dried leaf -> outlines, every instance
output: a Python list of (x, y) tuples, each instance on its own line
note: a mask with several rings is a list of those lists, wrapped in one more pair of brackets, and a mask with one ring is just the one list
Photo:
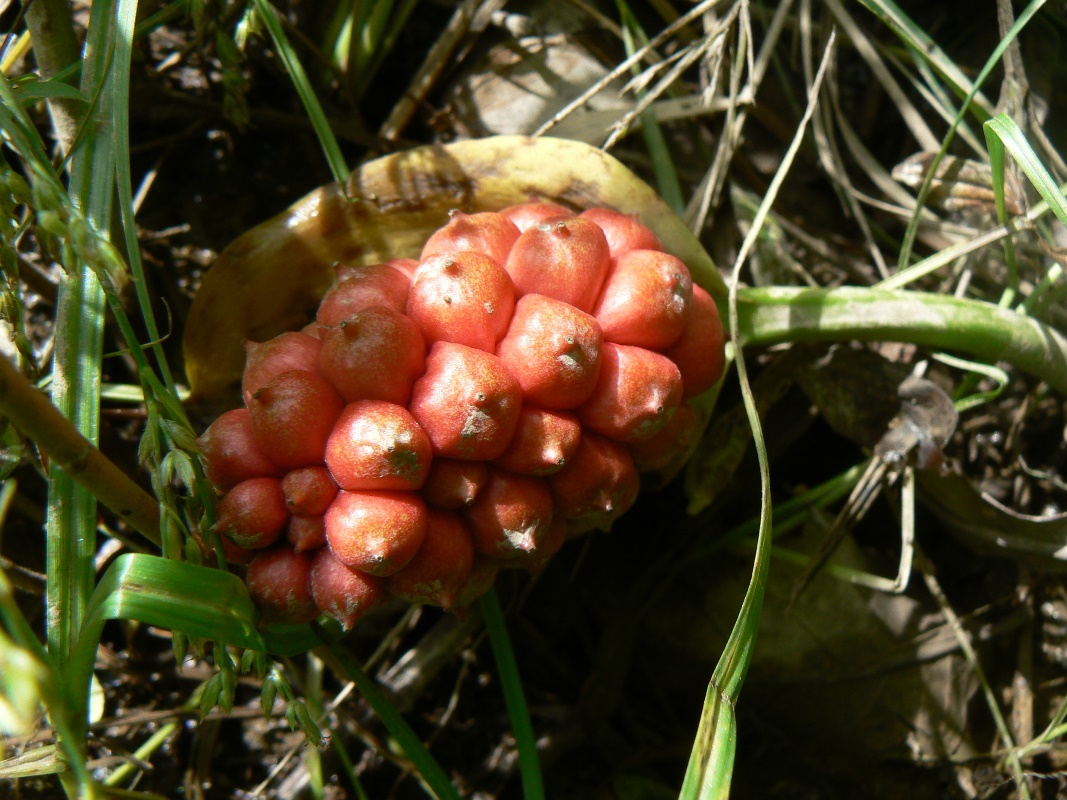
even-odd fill
[[(939, 163), (930, 185), (927, 204), (945, 211), (980, 210), (995, 214), (995, 201), (991, 171), (988, 164), (968, 159), (946, 155)], [(921, 152), (911, 156), (893, 168), (892, 177), (899, 182), (911, 188), (918, 189), (925, 180), (936, 153), (932, 152)], [(1008, 213), (1018, 215), (1025, 212), (1025, 194), (1016, 174), (1008, 169), (1005, 176), (1005, 202)]]

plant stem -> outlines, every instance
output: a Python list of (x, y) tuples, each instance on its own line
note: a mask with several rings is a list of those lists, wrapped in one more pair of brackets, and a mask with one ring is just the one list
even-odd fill
[(140, 487), (79, 432), (47, 398), (40, 392), (5, 358), (0, 358), (0, 412), (12, 422), (19, 431), (32, 440), (51, 458), (53, 464), (85, 488), (148, 539), (159, 545), (159, 511), (157, 501)]
[[(79, 60), (78, 42), (75, 36), (71, 6), (68, 0), (33, 0), (26, 11), (26, 22), (30, 31), (34, 55), (40, 76), (44, 80), (52, 78)], [(80, 116), (79, 105), (71, 100), (61, 99), (52, 99), (47, 102), (56, 141), (62, 154), (65, 158), (76, 135)]]
[(849, 340), (905, 342), (936, 350), (963, 351), (988, 362), (1005, 361), (1044, 381), (1061, 394), (1067, 394), (1067, 339), (1058, 331), (1034, 319), (986, 302), (918, 292), (841, 287), (832, 289), (792, 288), (747, 288), (738, 290), (739, 338), (743, 346), (762, 346), (786, 342), (840, 341)]

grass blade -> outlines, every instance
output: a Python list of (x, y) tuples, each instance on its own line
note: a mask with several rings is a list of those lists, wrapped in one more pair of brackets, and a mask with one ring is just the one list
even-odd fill
[[(761, 484), (760, 525), (751, 579), (735, 624), (723, 653), (711, 677), (694, 746), (690, 758), (680, 795), (683, 800), (705, 800), (728, 797), (736, 745), (736, 718), (734, 710), (751, 658), (756, 636), (770, 561), (772, 514), (768, 457), (762, 429), (748, 377), (743, 351), (738, 350), (736, 367), (759, 465)], [(740, 341), (738, 290), (740, 271), (760, 232), (771, 207), (799, 149), (816, 106), (820, 88), (834, 47), (835, 35), (832, 31), (809, 94), (809, 102), (792, 141), (758, 209), (736, 259), (730, 284), (729, 311), (731, 337), (735, 342)]]
[(862, 5), (894, 30), (901, 39), (919, 56), (923, 58), (948, 81), (955, 92), (961, 97), (970, 96), (962, 107), (964, 111), (970, 109), (982, 122), (994, 113), (992, 103), (978, 91), (979, 81), (972, 82), (950, 57), (892, 0), (858, 0)]
[(541, 800), (545, 797), (535, 738), (517, 666), (497, 594), (494, 589), (490, 589), (479, 601), (497, 666), (498, 674), (503, 685), (505, 700), (519, 752), (522, 781), (525, 800)]
[[(677, 214), (684, 213), (685, 205), (680, 182), (663, 130), (656, 119), (654, 111), (647, 108), (640, 113), (641, 131), (650, 155), (658, 192)], [(649, 40), (625, 0), (616, 0), (622, 23), (623, 42), (628, 56), (632, 56), (637, 49), (635, 39), (640, 41), (641, 46), (647, 46)], [(631, 71), (636, 75), (641, 71), (636, 63)], [(638, 92), (638, 100), (644, 99), (645, 92)]]
[[(1016, 122), (1004, 113), (995, 116), (984, 124), (987, 145), (992, 155), (994, 149), (1002, 156), (1005, 149), (1010, 153), (1023, 172), (1048, 206), (1061, 222), (1067, 225), (1067, 199), (1056, 182), (1040, 160)], [(999, 215), (1003, 202), (1003, 175), (1001, 170), (999, 189), (997, 195)], [(998, 177), (997, 170), (994, 170), (994, 180)]]
[(332, 131), (329, 121), (291, 44), (286, 36), (276, 9), (270, 4), (269, 0), (254, 0), (255, 7), (259, 16), (266, 28), (304, 106), (325, 155), (334, 179), (343, 184), (349, 175), (349, 171), (337, 140)]
[[(1044, 4), (1045, 0), (1032, 0), (987, 60), (961, 105), (954, 120), (948, 130), (935, 157), (928, 168), (926, 176), (916, 198), (916, 208), (905, 234), (898, 262), (898, 270), (907, 268), (918, 229), (920, 214), (930, 190), (937, 168), (946, 154), (955, 136), (956, 131), (967, 111), (972, 109), (972, 101), (991, 72), (997, 67), (1004, 53), (1029, 21)], [(1003, 180), (1003, 171), (993, 168), (994, 180)], [(1003, 186), (1001, 182), (1001, 188), (998, 203), (1003, 203)], [(1009, 263), (1014, 264), (1013, 254)]]

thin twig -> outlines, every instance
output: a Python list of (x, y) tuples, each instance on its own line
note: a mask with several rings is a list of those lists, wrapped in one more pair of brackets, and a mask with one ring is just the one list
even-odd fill
[(16, 428), (40, 447), (56, 465), (139, 532), (155, 544), (160, 544), (158, 503), (79, 432), (43, 394), (5, 358), (0, 358), (0, 412), (12, 422)]

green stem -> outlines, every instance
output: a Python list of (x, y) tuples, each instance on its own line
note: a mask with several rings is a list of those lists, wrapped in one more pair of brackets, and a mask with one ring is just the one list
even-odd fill
[(746, 288), (738, 291), (739, 339), (745, 346), (762, 346), (787, 342), (843, 341), (848, 340), (907, 342), (935, 350), (962, 351), (987, 362), (1005, 361), (1046, 382), (1059, 393), (1067, 395), (1067, 339), (1060, 332), (1036, 320), (986, 302), (918, 292), (844, 287), (829, 289), (793, 288)]

